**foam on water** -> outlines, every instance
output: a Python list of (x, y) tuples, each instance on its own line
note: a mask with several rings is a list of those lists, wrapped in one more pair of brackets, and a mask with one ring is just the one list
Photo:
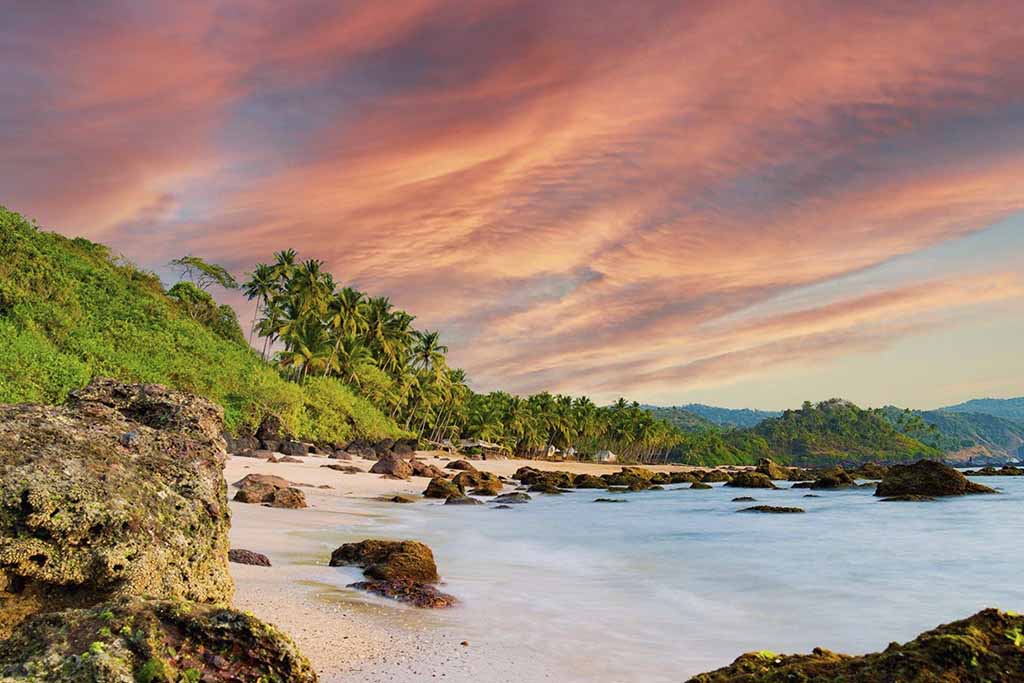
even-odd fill
[[(852, 653), (874, 651), (987, 606), (1024, 611), (1024, 589), (1021, 585), (1024, 477), (980, 480), (1004, 490), (1001, 496), (967, 496), (930, 503), (881, 503), (870, 488), (820, 493), (820, 498), (804, 498), (807, 490), (756, 491), (716, 487), (712, 490), (672, 490), (616, 495), (631, 502), (617, 505), (594, 504), (605, 491), (580, 491), (557, 496), (536, 495), (533, 502), (508, 510), (429, 504), (397, 508), (383, 527), (378, 522), (351, 535), (419, 539), (432, 546), (446, 582), (444, 589), (463, 600), (459, 608), (430, 615), (429, 620), (493, 651), (520, 651), (522, 664), (500, 681), (678, 681), (691, 674), (725, 665), (744, 651), (806, 652), (816, 646)], [(805, 515), (737, 514), (746, 504), (730, 500), (748, 494), (761, 503), (805, 507)]]

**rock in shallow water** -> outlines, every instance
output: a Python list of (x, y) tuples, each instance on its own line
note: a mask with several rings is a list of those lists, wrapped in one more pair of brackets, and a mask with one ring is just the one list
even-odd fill
[(227, 565), (229, 517), (222, 468), (226, 458), (221, 409), (210, 401), (155, 385), (128, 385), (106, 380), (99, 380), (70, 396), (66, 406), (0, 406), (0, 639), (30, 613), (91, 605), (114, 598), (136, 596), (174, 597), (204, 602), (229, 602), (234, 591)]
[(235, 563), (255, 566), (270, 567), (271, 563), (269, 559), (266, 555), (256, 552), (244, 549), (230, 549), (228, 555), (229, 561)]
[(364, 568), (364, 573), (368, 578), (382, 580), (405, 579), (432, 584), (440, 579), (432, 552), (429, 547), (419, 541), (392, 541), (369, 539), (356, 543), (348, 543), (341, 546), (333, 552), (330, 561), (330, 566), (356, 566)]
[(759, 505), (738, 510), (737, 512), (746, 513), (790, 514), (806, 513), (804, 509), (797, 507), (774, 506), (764, 505)]
[(910, 465), (897, 465), (891, 467), (885, 477), (877, 486), (875, 495), (880, 497), (915, 496), (955, 496), (978, 493), (996, 493), (993, 489), (969, 480), (957, 470), (936, 461), (922, 460)]
[(689, 683), (863, 683), (1018, 683), (1024, 679), (1024, 616), (987, 609), (967, 619), (936, 628), (903, 645), (892, 643), (884, 652), (852, 657), (818, 648), (808, 655), (779, 655), (769, 652), (748, 653), (738, 658), (729, 666), (691, 678)]
[(387, 581), (382, 580), (357, 582), (347, 586), (353, 588), (410, 604), (420, 608), (442, 608), (449, 607), (457, 603), (457, 599), (453, 596), (442, 592), (433, 586), (412, 581), (399, 579)]
[(206, 683), (237, 683), (243, 681), (287, 681), (291, 683), (315, 683), (318, 678), (310, 665), (287, 636), (250, 615), (225, 608), (178, 601), (126, 600), (102, 603), (90, 609), (75, 609), (38, 615), (22, 623), (7, 641), (0, 641), (0, 680), (7, 682), (62, 683), (168, 683), (174, 681), (202, 681)]

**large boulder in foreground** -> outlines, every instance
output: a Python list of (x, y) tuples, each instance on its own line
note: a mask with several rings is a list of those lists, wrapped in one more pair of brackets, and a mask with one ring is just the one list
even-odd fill
[(876, 489), (875, 495), (882, 497), (913, 496), (954, 496), (977, 493), (996, 493), (993, 489), (970, 481), (961, 473), (953, 468), (936, 461), (922, 460), (910, 465), (896, 465), (891, 467)]
[(20, 625), (9, 640), (0, 642), (0, 679), (6, 683), (24, 682), (43, 683), (168, 683), (184, 681), (211, 683), (236, 683), (242, 681), (287, 681), (291, 683), (315, 683), (317, 677), (313, 669), (287, 636), (250, 615), (224, 608), (181, 601), (124, 600), (98, 604), (90, 609), (73, 609), (34, 616)]
[(0, 638), (5, 637), (16, 624), (34, 612), (87, 606), (122, 596), (172, 597), (211, 603), (228, 603), (234, 591), (227, 564), (229, 515), (222, 469), (226, 457), (221, 409), (210, 401), (155, 385), (129, 385), (102, 379), (71, 395), (66, 406), (0, 405)]
[(727, 667), (693, 677), (688, 683), (790, 683), (794, 682), (835, 683), (878, 683), (882, 682), (919, 683), (1007, 683), (1024, 681), (1024, 617), (989, 609), (966, 619), (936, 628), (903, 645), (893, 643), (883, 652), (853, 657), (816, 648), (810, 655), (778, 655), (766, 651), (744, 654)]

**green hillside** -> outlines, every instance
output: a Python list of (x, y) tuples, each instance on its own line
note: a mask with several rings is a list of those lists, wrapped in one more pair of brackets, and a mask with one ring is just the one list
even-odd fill
[(1024, 397), (1001, 399), (986, 398), (969, 400), (963, 403), (942, 408), (933, 412), (985, 414), (1024, 423)]
[(780, 417), (767, 419), (749, 431), (751, 435), (763, 439), (773, 457), (789, 463), (823, 465), (839, 462), (885, 461), (892, 462), (941, 457), (941, 451), (900, 432), (886, 419), (882, 411), (861, 409), (848, 401), (834, 399), (814, 405), (808, 402), (800, 410), (787, 410)]
[(5, 343), (0, 346), (0, 402), (62, 402), (70, 390), (83, 386), (94, 376), (107, 376), (129, 381), (160, 383), (208, 397), (223, 405), (229, 430), (252, 427), (268, 412), (276, 414), (297, 437), (324, 442), (344, 442), (355, 437), (380, 438), (402, 434), (393, 421), (341, 383), (331, 378), (313, 378), (300, 385), (285, 380), (241, 339), (234, 313), (184, 286), (171, 298), (155, 275), (140, 270), (112, 254), (106, 246), (39, 230), (19, 215), (0, 206), (0, 331)]
[(988, 414), (937, 411), (910, 411), (887, 405), (883, 410), (888, 420), (901, 431), (947, 454), (970, 450), (974, 456), (1011, 459), (1024, 455), (1024, 424)]
[(733, 409), (693, 403), (682, 406), (682, 409), (705, 419), (719, 426), (737, 428), (750, 428), (769, 418), (779, 417), (782, 413), (778, 411), (768, 411), (752, 409)]
[(696, 433), (708, 431), (717, 431), (720, 427), (713, 422), (684, 408), (676, 407), (665, 407), (645, 405), (644, 408), (656, 418), (664, 420), (684, 432), (691, 432)]

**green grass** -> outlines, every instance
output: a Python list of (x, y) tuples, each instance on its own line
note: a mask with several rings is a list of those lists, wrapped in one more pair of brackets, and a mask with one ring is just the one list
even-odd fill
[(0, 402), (62, 403), (72, 389), (82, 387), (94, 377), (111, 377), (130, 382), (160, 383), (210, 398), (224, 407), (226, 425), (232, 432), (255, 427), (264, 414), (275, 413), (298, 438), (340, 443), (359, 436), (371, 439), (400, 436), (403, 432), (373, 405), (334, 379), (314, 379), (301, 386), (287, 381), (246, 345), (224, 338), (185, 315), (177, 303), (167, 296), (158, 278), (112, 255), (105, 246), (38, 230), (20, 215), (0, 206), (0, 336)]

